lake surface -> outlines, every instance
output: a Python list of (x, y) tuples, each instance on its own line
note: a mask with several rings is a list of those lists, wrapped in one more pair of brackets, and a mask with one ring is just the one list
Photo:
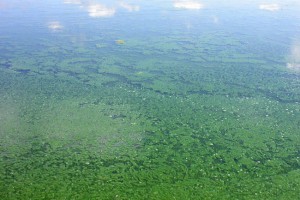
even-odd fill
[(0, 199), (155, 199), (159, 200), (180, 199), (283, 199), (299, 199), (300, 188), (300, 1), (288, 0), (280, 3), (258, 0), (241, 2), (156, 0), (152, 1), (50, 0), (43, 1), (33, 0), (1, 0), (0, 6)]

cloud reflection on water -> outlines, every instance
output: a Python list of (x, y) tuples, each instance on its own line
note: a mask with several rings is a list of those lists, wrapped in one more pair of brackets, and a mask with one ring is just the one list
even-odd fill
[(132, 5), (125, 2), (121, 2), (120, 1), (119, 6), (125, 9), (130, 12), (137, 11), (141, 10), (140, 9), (140, 7), (136, 5)]
[(276, 11), (280, 10), (281, 6), (280, 8), (280, 5), (276, 4), (261, 4), (258, 6), (260, 7), (258, 8), (262, 10), (273, 11), (271, 12)]
[(89, 14), (90, 17), (110, 17), (115, 15), (116, 11), (116, 9), (114, 8), (109, 8), (104, 5), (97, 3), (93, 4), (91, 4), (87, 6), (87, 10)]
[(48, 28), (52, 31), (59, 31), (63, 29), (63, 25), (58, 21), (53, 21), (48, 23)]
[(64, 0), (64, 3), (67, 4), (82, 4), (81, 0)]
[(108, 7), (106, 4), (100, 3), (96, 1), (92, 1), (72, 0), (64, 0), (63, 3), (66, 4), (74, 4), (78, 5), (86, 11), (87, 11), (89, 16), (94, 18), (107, 17), (111, 17), (115, 15), (117, 11), (118, 8), (121, 8), (126, 10), (129, 12), (139, 11), (140, 10), (140, 6), (130, 4), (124, 1), (121, 1), (115, 4), (111, 4), (115, 6)]
[(191, 9), (198, 10), (203, 8), (204, 6), (203, 4), (197, 1), (189, 0), (177, 0), (173, 2), (173, 7), (180, 9)]
[(212, 16), (213, 22), (214, 24), (218, 24), (219, 22), (219, 18), (216, 16)]
[(292, 45), (291, 50), (289, 57), (289, 62), (287, 64), (287, 68), (298, 71), (300, 71), (300, 42), (296, 42)]

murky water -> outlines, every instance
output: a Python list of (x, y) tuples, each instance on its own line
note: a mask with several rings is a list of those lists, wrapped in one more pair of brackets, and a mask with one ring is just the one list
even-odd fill
[(0, 6), (0, 199), (210, 199), (299, 199), (300, 187), (300, 2), (291, 0), (282, 3), (261, 1), (231, 2), (183, 0), (146, 1), (56, 0), (39, 1), (35, 0), (14, 1), (2, 0)]

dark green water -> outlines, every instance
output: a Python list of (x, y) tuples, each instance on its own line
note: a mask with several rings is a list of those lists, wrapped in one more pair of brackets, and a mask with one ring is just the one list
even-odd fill
[(295, 200), (300, 199), (300, 16), (300, 3), (290, 0), (280, 4), (255, 1), (245, 2), (233, 1), (229, 3), (214, 1), (137, 1), (29, 0), (1, 0), (0, 6), (0, 199), (155, 199), (159, 200), (180, 199), (246, 199)]

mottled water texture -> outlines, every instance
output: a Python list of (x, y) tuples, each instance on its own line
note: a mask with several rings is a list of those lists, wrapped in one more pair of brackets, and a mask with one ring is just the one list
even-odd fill
[(288, 0), (283, 3), (255, 1), (243, 2), (198, 1), (158, 0), (153, 1), (49, 0), (45, 1), (27, 0), (21, 2), (4, 0), (0, 4), (0, 199), (155, 199), (159, 200), (180, 199), (250, 199), (299, 200), (300, 187), (300, 5), (297, 1)]

